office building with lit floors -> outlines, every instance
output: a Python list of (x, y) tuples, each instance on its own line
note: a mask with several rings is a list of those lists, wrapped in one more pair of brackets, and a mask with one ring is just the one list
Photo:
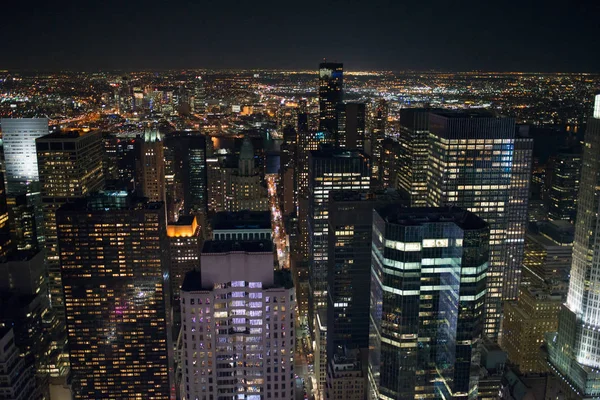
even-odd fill
[(597, 250), (597, 244), (600, 234), (597, 224), (600, 199), (600, 93), (595, 99), (593, 115), (588, 121), (585, 139), (580, 187), (577, 201), (578, 205), (570, 283), (566, 302), (559, 313), (558, 333), (548, 334), (546, 340), (549, 350), (549, 360), (553, 369), (566, 383), (565, 389), (569, 389), (572, 398), (592, 399), (600, 396), (600, 315), (600, 296), (597, 289), (600, 285), (600, 255)]
[(149, 202), (123, 192), (102, 192), (96, 195), (63, 205), (57, 212), (57, 231), (65, 304), (73, 399), (140, 399), (171, 400), (175, 394), (171, 375), (173, 358), (170, 340), (170, 318), (169, 253), (164, 203)]
[(332, 191), (347, 189), (352, 190), (368, 190), (370, 186), (370, 167), (369, 158), (362, 152), (354, 150), (343, 150), (330, 147), (323, 147), (319, 150), (311, 151), (309, 158), (309, 187), (308, 228), (308, 244), (310, 265), (309, 272), (309, 323), (313, 324), (316, 317), (316, 310), (326, 308), (327, 300), (327, 278), (329, 245), (328, 232), (328, 219), (329, 196)]
[(290, 275), (285, 271), (273, 271), (273, 246), (270, 240), (254, 241), (208, 241), (204, 243), (201, 259), (202, 269), (187, 273), (181, 291), (182, 337), (182, 368), (183, 372), (182, 391), (184, 398), (201, 400), (236, 399), (258, 400), (267, 399), (294, 399), (295, 297)]
[(417, 398), (476, 399), (479, 367), (475, 349), (483, 334), (484, 320), (484, 301), (489, 255), (489, 225), (473, 213), (455, 207), (435, 208), (407, 208), (397, 205), (388, 205), (374, 209), (372, 241), (371, 318), (368, 374), (370, 399), (412, 399)]
[(102, 137), (100, 131), (72, 131), (64, 132), (58, 131), (36, 139), (37, 162), (39, 173), (40, 188), (44, 218), (45, 253), (48, 272), (48, 288), (52, 306), (64, 323), (64, 310), (63, 291), (57, 241), (55, 220), (56, 212), (63, 204), (83, 198), (89, 194), (102, 189), (104, 184), (102, 157), (103, 146)]
[(428, 177), (427, 172), (429, 164), (429, 117), (430, 109), (420, 108), (409, 108), (400, 110), (400, 134), (398, 138), (397, 183), (397, 188), (407, 193), (410, 196), (411, 206), (416, 207), (423, 207), (427, 205), (427, 187)]
[(490, 225), (490, 254), (486, 300), (486, 321), (485, 334), (496, 341), (500, 330), (503, 301), (510, 301), (517, 298), (520, 279), (526, 229), (533, 142), (531, 138), (520, 137), (516, 131), (514, 119), (494, 116), (484, 112), (436, 111), (429, 114), (429, 156), (427, 172), (428, 176), (428, 205), (435, 207), (452, 205), (466, 209), (478, 215)]

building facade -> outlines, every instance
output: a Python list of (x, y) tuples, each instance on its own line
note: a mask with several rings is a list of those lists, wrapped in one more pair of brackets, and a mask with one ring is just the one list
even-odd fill
[(273, 250), (271, 240), (257, 241), (205, 241), (202, 253), (202, 270), (189, 272), (186, 276), (181, 290), (183, 392), (187, 399), (219, 399), (232, 398), (253, 400), (268, 399), (293, 399), (294, 394), (295, 296), (290, 277), (273, 271)]
[(83, 132), (63, 132), (59, 131), (36, 139), (36, 147), (42, 205), (44, 214), (44, 222), (43, 229), (45, 238), (46, 258), (48, 273), (48, 288), (52, 306), (64, 322), (64, 307), (63, 292), (56, 228), (56, 212), (61, 205), (84, 197), (103, 188), (104, 184), (102, 157), (102, 137), (99, 131)]
[(164, 203), (151, 203), (123, 192), (106, 192), (63, 205), (57, 212), (57, 233), (64, 291), (73, 398), (77, 400), (94, 398), (111, 399), (140, 399), (171, 400), (175, 393), (172, 387), (172, 351), (170, 336), (170, 296), (168, 244)]
[(559, 293), (554, 293), (548, 288), (541, 286), (520, 287), (519, 301), (506, 303), (504, 313), (501, 345), (507, 351), (508, 357), (512, 364), (516, 365), (522, 374), (549, 372), (546, 360), (542, 357), (541, 348), (544, 342), (544, 337), (547, 332), (555, 332), (558, 327), (558, 316), (564, 297)]
[(600, 233), (597, 229), (598, 211), (600, 200), (600, 95), (596, 95), (593, 116), (588, 120), (585, 140), (580, 187), (577, 201), (578, 207), (573, 250), (573, 259), (567, 299), (559, 314), (558, 332), (548, 335), (549, 359), (554, 371), (567, 382), (573, 394), (581, 398), (590, 399), (600, 395), (600, 376), (597, 372), (600, 367), (600, 332), (597, 328), (600, 323), (599, 303), (600, 297), (596, 290), (600, 282), (600, 260), (596, 244)]
[(41, 137), (49, 133), (48, 118), (25, 118), (13, 119), (1, 118), (0, 123), (2, 130), (2, 135), (7, 187), (8, 194), (19, 194), (24, 192), (37, 191), (37, 188), (27, 188), (39, 181), (35, 142), (37, 138)]
[(488, 288), (486, 296), (486, 325), (485, 334), (494, 339), (498, 337), (502, 312), (502, 302), (516, 299), (520, 280), (526, 227), (533, 140), (517, 136), (514, 119), (508, 118), (497, 118), (485, 113), (470, 112), (437, 111), (429, 114), (429, 134), (430, 138), (428, 176), (428, 202), (430, 206), (457, 206), (473, 212), (490, 224), (490, 267), (488, 271)]
[(171, 263), (170, 264), (170, 270), (171, 294), (174, 301), (178, 301), (180, 294), (180, 289), (186, 273), (191, 270), (196, 269), (200, 267), (200, 255), (203, 242), (203, 238), (201, 232), (201, 227), (198, 225), (196, 216), (185, 216), (179, 218), (177, 222), (167, 224), (167, 235), (169, 238)]
[(370, 166), (368, 157), (362, 152), (327, 148), (310, 152), (309, 185), (308, 230), (309, 258), (310, 262), (309, 279), (309, 322), (314, 319), (316, 310), (326, 308), (327, 302), (327, 278), (329, 245), (328, 234), (329, 230), (328, 217), (330, 192), (343, 189), (358, 190), (368, 190), (370, 186)]
[(373, 210), (373, 258), (371, 288), (371, 318), (369, 356), (369, 394), (371, 399), (396, 399), (419, 398), (471, 399), (476, 397), (479, 366), (474, 355), (475, 349), (483, 334), (484, 322), (484, 301), (489, 255), (489, 225), (473, 213), (457, 208), (404, 208), (394, 204)]

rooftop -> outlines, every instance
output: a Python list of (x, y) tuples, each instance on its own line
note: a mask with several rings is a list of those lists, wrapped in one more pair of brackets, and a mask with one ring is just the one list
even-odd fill
[(233, 212), (218, 212), (213, 219), (213, 230), (223, 230), (246, 229), (271, 229), (271, 216), (269, 211), (253, 211), (243, 210), (245, 211)]
[(432, 207), (410, 208), (402, 206), (402, 204), (394, 203), (376, 208), (378, 213), (388, 223), (407, 226), (415, 226), (429, 223), (446, 222), (453, 222), (465, 229), (483, 229), (489, 225), (482, 219), (473, 213), (458, 207)]
[(222, 253), (224, 254), (232, 252), (259, 253), (273, 253), (273, 242), (270, 240), (237, 241), (232, 240), (218, 241), (210, 240), (205, 242), (201, 253), (206, 254)]
[(197, 291), (203, 290), (201, 283), (201, 272), (195, 269), (187, 272), (184, 278), (182, 285), (181, 290), (186, 292)]
[(90, 211), (143, 210), (141, 209), (157, 210), (165, 205), (161, 202), (148, 202), (147, 198), (139, 197), (134, 194), (123, 191), (101, 191), (96, 193), (92, 194), (85, 198), (75, 200), (60, 207), (61, 212), (83, 211), (85, 210)]

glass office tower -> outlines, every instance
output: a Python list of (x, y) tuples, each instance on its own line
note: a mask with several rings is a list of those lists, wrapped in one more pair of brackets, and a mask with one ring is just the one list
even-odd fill
[(518, 137), (514, 119), (498, 117), (482, 112), (440, 111), (429, 113), (429, 139), (428, 184), (427, 193), (429, 206), (459, 206), (474, 213), (490, 224), (490, 267), (488, 271), (488, 288), (486, 300), (486, 335), (494, 340), (498, 337), (502, 312), (502, 302), (516, 299), (520, 280), (525, 238), (533, 143), (533, 139)]
[(421, 398), (476, 399), (479, 365), (473, 351), (482, 335), (484, 323), (484, 301), (489, 255), (489, 225), (475, 214), (455, 207), (437, 208), (405, 208), (395, 204), (376, 208), (373, 212), (370, 338), (369, 389), (371, 399), (412, 399)]

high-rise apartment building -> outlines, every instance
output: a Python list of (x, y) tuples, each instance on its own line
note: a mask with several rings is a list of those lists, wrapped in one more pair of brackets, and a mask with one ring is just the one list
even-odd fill
[(455, 207), (437, 208), (406, 208), (392, 204), (375, 209), (373, 217), (372, 250), (373, 261), (371, 287), (371, 310), (369, 382), (370, 397), (378, 399), (399, 399), (435, 397), (449, 399), (471, 399), (476, 397), (479, 367), (474, 350), (483, 333), (484, 321), (484, 301), (489, 255), (489, 225), (475, 214)]
[(105, 192), (61, 206), (56, 215), (58, 240), (64, 292), (71, 372), (73, 399), (140, 399), (171, 400), (174, 395), (172, 388), (172, 350), (170, 342), (170, 300), (168, 243), (164, 203), (147, 202), (123, 192)]
[(201, 257), (202, 271), (191, 271), (186, 276), (181, 290), (183, 391), (186, 399), (246, 399), (250, 400), (269, 399), (294, 399), (295, 297), (290, 275), (283, 271), (273, 272), (273, 246), (270, 240), (253, 241), (205, 241)]
[(328, 231), (329, 196), (332, 191), (345, 189), (356, 190), (368, 190), (370, 186), (370, 166), (368, 157), (362, 152), (337, 149), (329, 147), (319, 150), (311, 151), (309, 158), (309, 182), (308, 235), (310, 268), (309, 273), (310, 298), (309, 303), (309, 322), (315, 318), (315, 310), (326, 308), (327, 300), (327, 284), (328, 254), (329, 248)]
[(169, 237), (171, 262), (170, 269), (171, 294), (175, 302), (178, 301), (180, 294), (180, 289), (186, 273), (191, 270), (196, 269), (200, 267), (200, 255), (203, 239), (200, 227), (195, 216), (181, 216), (177, 221), (167, 225), (167, 236)]
[(521, 373), (545, 373), (549, 369), (540, 349), (544, 342), (544, 335), (548, 332), (556, 332), (558, 325), (558, 316), (564, 297), (559, 293), (552, 292), (549, 288), (541, 286), (521, 286), (518, 302), (506, 302), (504, 314), (501, 345), (507, 351), (510, 362), (517, 367)]
[(141, 194), (153, 202), (166, 202), (165, 181), (164, 144), (161, 136), (158, 131), (152, 130), (144, 132), (143, 140), (139, 141), (138, 159), (137, 160), (138, 177), (137, 188)]
[(458, 206), (474, 213), (490, 224), (490, 266), (488, 272), (486, 303), (486, 324), (485, 333), (493, 339), (498, 337), (502, 312), (502, 302), (517, 299), (527, 219), (527, 210), (533, 141), (528, 138), (522, 138), (516, 134), (514, 118), (498, 118), (485, 113), (472, 112), (435, 111), (429, 114), (429, 134), (430, 138), (428, 168), (428, 202), (430, 206)]
[(600, 331), (598, 327), (600, 323), (600, 296), (596, 288), (600, 287), (600, 259), (596, 244), (600, 233), (597, 229), (598, 211), (600, 204), (600, 94), (595, 97), (593, 116), (588, 120), (582, 162), (582, 170), (580, 188), (577, 201), (578, 205), (573, 256), (567, 300), (560, 310), (558, 332), (551, 335), (546, 339), (549, 349), (549, 359), (554, 371), (565, 379), (572, 394), (579, 398), (590, 399), (600, 395), (600, 375), (597, 371), (600, 367)]
[(351, 102), (346, 102), (338, 104), (338, 119), (337, 142), (340, 147), (351, 149), (364, 150), (365, 135), (366, 107), (365, 103)]
[(43, 228), (45, 237), (46, 261), (48, 272), (48, 288), (52, 306), (60, 317), (64, 320), (64, 311), (63, 290), (58, 249), (55, 218), (56, 212), (61, 205), (84, 197), (103, 188), (104, 183), (102, 159), (102, 137), (100, 131), (92, 131), (85, 133), (81, 131), (63, 132), (58, 131), (36, 139), (36, 145), (41, 197), (44, 214), (44, 224)]
[(335, 136), (338, 128), (338, 105), (343, 101), (343, 63), (336, 63), (324, 62), (319, 65), (319, 86), (318, 90), (319, 96), (319, 131), (325, 131)]
[(9, 194), (19, 194), (25, 192), (37, 192), (37, 188), (30, 186), (39, 182), (38, 171), (38, 161), (36, 155), (36, 147), (35, 143), (36, 139), (49, 133), (48, 118), (26, 118), (12, 119), (2, 118), (0, 121), (2, 132), (7, 188)]

